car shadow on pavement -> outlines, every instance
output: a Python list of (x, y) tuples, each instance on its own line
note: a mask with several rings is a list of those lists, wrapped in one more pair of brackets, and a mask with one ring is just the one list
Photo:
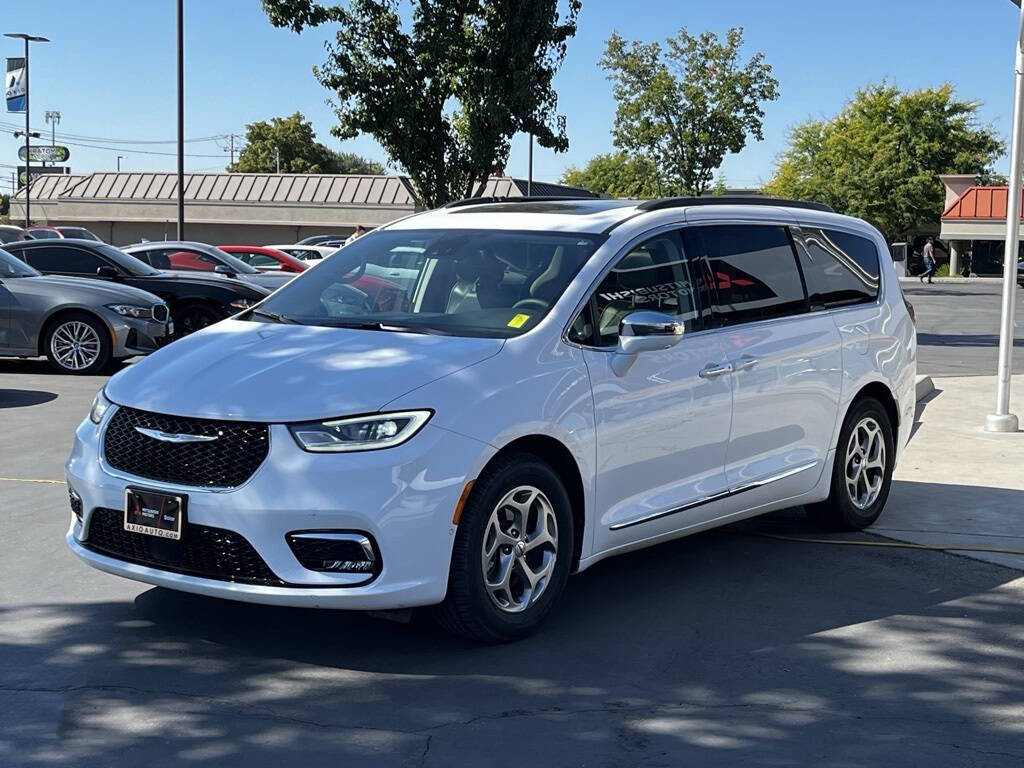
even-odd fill
[[(355, 613), (265, 607), (148, 588), (132, 601), (54, 602), (6, 607), (0, 614), (0, 710), (0, 764), (13, 765), (281, 766), (449, 766), (818, 765), (1011, 765), (1024, 758), (1019, 736), (1024, 724), (1024, 666), (1019, 633), (1024, 617), (1021, 572), (935, 552), (810, 544), (766, 538), (761, 533), (815, 534), (796, 509), (602, 562), (570, 580), (567, 594), (539, 634), (515, 644), (487, 647), (448, 636), (426, 623), (398, 624)], [(111, 579), (104, 574), (75, 570), (82, 578)]]
[[(1000, 342), (999, 334), (939, 334), (924, 332), (917, 332), (917, 342), (919, 346), (981, 347), (998, 347)], [(1024, 337), (1014, 338), (1014, 347), (1024, 347)]]
[(31, 406), (43, 404), (51, 401), (57, 398), (58, 394), (46, 391), (11, 389), (0, 388), (0, 409)]

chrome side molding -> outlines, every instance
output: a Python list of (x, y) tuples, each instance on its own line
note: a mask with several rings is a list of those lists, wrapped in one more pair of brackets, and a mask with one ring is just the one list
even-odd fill
[(737, 495), (787, 478), (806, 471), (818, 466), (821, 462), (816, 459), (790, 468), (780, 473), (743, 484), (735, 488), (699, 498), (682, 506), (650, 514), (640, 518), (611, 525), (610, 530), (616, 531), (676, 514), (719, 500)]

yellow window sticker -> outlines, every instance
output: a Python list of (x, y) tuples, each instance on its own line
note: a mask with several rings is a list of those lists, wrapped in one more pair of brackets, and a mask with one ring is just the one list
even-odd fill
[(517, 313), (512, 319), (508, 321), (507, 326), (513, 328), (518, 329), (522, 327), (530, 320), (530, 316), (522, 313)]

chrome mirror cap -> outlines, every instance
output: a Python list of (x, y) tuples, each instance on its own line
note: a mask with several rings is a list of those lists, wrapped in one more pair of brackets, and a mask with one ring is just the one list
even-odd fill
[(618, 351), (623, 354), (634, 354), (639, 352), (661, 350), (670, 348), (680, 341), (684, 333), (684, 324), (676, 318), (661, 312), (645, 311), (637, 311), (629, 314), (620, 321)]

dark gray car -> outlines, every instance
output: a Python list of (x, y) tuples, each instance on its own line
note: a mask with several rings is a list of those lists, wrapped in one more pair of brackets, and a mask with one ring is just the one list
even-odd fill
[(273, 291), (294, 278), (297, 274), (279, 272), (269, 273), (261, 272), (225, 251), (208, 244), (189, 241), (154, 241), (123, 247), (122, 250), (157, 269), (184, 272), (212, 272), (230, 276)]
[(173, 331), (167, 306), (160, 298), (143, 290), (120, 284), (105, 284), (95, 280), (71, 277), (44, 276), (6, 251), (0, 249), (0, 356), (24, 358), (46, 356), (58, 372), (76, 374), (91, 374), (99, 372), (113, 359), (148, 354), (167, 342)]

